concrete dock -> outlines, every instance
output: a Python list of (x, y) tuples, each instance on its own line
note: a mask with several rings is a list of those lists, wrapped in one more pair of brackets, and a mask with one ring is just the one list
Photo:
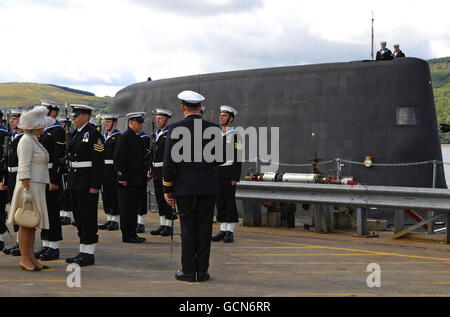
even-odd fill
[[(380, 238), (364, 238), (352, 237), (351, 231), (329, 234), (318, 234), (300, 229), (236, 226), (235, 244), (212, 243), (210, 266), (211, 280), (205, 283), (187, 283), (174, 280), (174, 273), (180, 266), (181, 241), (179, 234), (179, 222), (175, 221), (175, 230), (172, 261), (170, 257), (170, 238), (152, 237), (148, 230), (158, 227), (159, 216), (151, 212), (147, 218), (146, 231), (142, 236), (148, 239), (143, 245), (122, 244), (120, 232), (99, 231), (100, 241), (97, 247), (96, 265), (82, 268), (80, 277), (81, 287), (68, 288), (67, 279), (72, 272), (67, 272), (66, 257), (76, 255), (79, 247), (75, 226), (63, 226), (64, 239), (61, 243), (61, 256), (59, 260), (45, 263), (51, 269), (39, 272), (25, 272), (18, 268), (19, 258), (4, 254), (0, 254), (0, 296), (108, 296), (207, 296), (239, 297), (244, 296), (268, 297), (287, 296), (361, 296), (366, 297), (389, 296), (431, 296), (435, 297), (450, 296), (450, 246), (445, 244), (404, 240), (392, 240), (392, 232), (379, 232)], [(369, 287), (367, 281), (370, 274), (366, 269), (371, 262), (380, 266), (380, 287)], [(99, 211), (100, 222), (104, 220), (104, 212)], [(41, 247), (37, 236), (36, 250)], [(218, 224), (214, 224), (214, 232), (218, 232)], [(12, 243), (7, 236), (7, 247)]]

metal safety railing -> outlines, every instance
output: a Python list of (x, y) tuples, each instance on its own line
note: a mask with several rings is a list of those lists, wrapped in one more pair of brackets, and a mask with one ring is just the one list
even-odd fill
[[(450, 212), (450, 189), (382, 186), (356, 185), (353, 186), (347, 185), (317, 184), (263, 182), (242, 181), (237, 184), (236, 199), (245, 200), (272, 201), (299, 203), (304, 203), (325, 206), (342, 206), (353, 207), (364, 210), (364, 212), (358, 212), (359, 216), (359, 222), (364, 224), (367, 217), (367, 210), (370, 208), (384, 208), (402, 212), (406, 209), (411, 209), (427, 211), (433, 211), (437, 213), (415, 225), (414, 228), (406, 229), (406, 231), (396, 232), (396, 238), (401, 236), (407, 232), (433, 221), (442, 216), (441, 213), (447, 214), (447, 229)], [(362, 235), (367, 231), (363, 228), (359, 230)], [(450, 241), (449, 229), (447, 231), (447, 241)]]

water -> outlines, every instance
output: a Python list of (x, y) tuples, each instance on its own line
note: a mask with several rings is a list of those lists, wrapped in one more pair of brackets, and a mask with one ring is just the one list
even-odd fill
[[(447, 163), (450, 163), (450, 145), (442, 145), (442, 151), (443, 161)], [(444, 168), (446, 181), (448, 186), (450, 186), (449, 181), (450, 183), (450, 164), (444, 164)]]

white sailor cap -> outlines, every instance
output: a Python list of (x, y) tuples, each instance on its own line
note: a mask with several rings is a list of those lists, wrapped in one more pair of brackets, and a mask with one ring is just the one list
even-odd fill
[(128, 113), (126, 116), (127, 119), (130, 120), (134, 120), (140, 123), (145, 123), (145, 115), (148, 113), (144, 112), (134, 112), (132, 113)]
[(23, 111), (19, 109), (12, 109), (10, 110), (11, 116), (20, 117)]
[(388, 43), (385, 41), (381, 41), (380, 43), (381, 45), (385, 45)]
[(396, 47), (399, 47), (400, 45), (397, 43), (392, 46)]
[(170, 119), (172, 116), (172, 112), (168, 110), (162, 109), (156, 109), (156, 115), (160, 115), (169, 117)]
[(118, 120), (119, 116), (118, 114), (105, 114), (101, 117), (105, 120)]
[(72, 104), (69, 106), (72, 108), (74, 115), (77, 115), (81, 113), (91, 114), (94, 109), (95, 108), (86, 105)]
[(238, 113), (238, 111), (232, 107), (227, 105), (224, 105), (220, 107), (220, 112), (226, 112), (232, 114), (234, 116), (236, 116)]
[(195, 107), (196, 106), (198, 106), (201, 102), (205, 100), (205, 97), (196, 92), (187, 90), (182, 92), (178, 95), (178, 99), (179, 99), (185, 103), (187, 103), (187, 106), (191, 105)]
[(41, 105), (47, 107), (48, 110), (54, 110), (59, 111), (62, 105), (52, 101), (42, 100), (41, 101)]

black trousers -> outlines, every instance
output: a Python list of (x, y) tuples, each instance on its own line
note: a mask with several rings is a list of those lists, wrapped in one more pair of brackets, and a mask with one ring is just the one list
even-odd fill
[(194, 274), (195, 272), (204, 273), (208, 272), (211, 243), (212, 227), (213, 222), (214, 206), (216, 199), (216, 195), (209, 195), (205, 196), (182, 196), (176, 197), (176, 201), (180, 216), (182, 244), (182, 269), (185, 274)]
[(137, 215), (146, 215), (148, 211), (147, 212), (148, 207), (148, 203), (147, 186), (140, 188), (141, 192), (139, 196), (138, 207), (137, 211)]
[(120, 215), (119, 201), (117, 191), (118, 185), (116, 180), (114, 179), (105, 179), (103, 186), (102, 194), (104, 210), (107, 215), (111, 215), (116, 216)]
[(59, 198), (61, 194), (60, 190), (53, 191), (49, 191), (49, 187), (47, 184), (46, 191), (46, 199), (47, 207), (49, 222), (49, 229), (43, 229), (41, 232), (41, 240), (47, 240), (45, 241), (55, 242), (63, 240), (60, 213), (59, 202)]
[(6, 223), (7, 216), (7, 212), (5, 211), (7, 203), (8, 203), (8, 191), (4, 190), (6, 191), (0, 191), (0, 234), (4, 234), (7, 230)]
[(120, 226), (122, 233), (122, 237), (126, 239), (136, 236), (136, 231), (138, 210), (142, 201), (142, 195), (144, 195), (144, 191), (142, 187), (131, 187), (119, 185), (118, 188), (118, 195), (120, 210)]
[(177, 219), (177, 216), (173, 214), (172, 208), (167, 203), (164, 197), (163, 188), (162, 178), (158, 177), (154, 177), (153, 180), (155, 192), (155, 196), (158, 207), (159, 213), (160, 216), (164, 216), (165, 218), (169, 220), (173, 220)]
[(89, 190), (81, 191), (70, 190), (69, 192), (70, 194), (74, 209), (73, 208), (73, 213), (78, 231), (78, 235), (80, 239), (80, 244), (93, 244), (98, 242), (98, 204), (99, 194), (90, 194)]
[[(8, 198), (9, 202), (11, 202), (15, 187), (16, 186), (17, 172), (9, 172), (8, 175)], [(18, 232), (19, 230), (19, 226), (15, 224), (13, 225), (14, 231), (14, 232)]]
[(217, 197), (217, 214), (216, 218), (218, 222), (235, 223), (239, 222), (235, 196), (236, 194), (236, 186), (232, 186), (231, 182), (231, 178), (225, 178), (219, 180), (220, 190), (219, 194)]
[(60, 205), (62, 210), (67, 211), (73, 211), (73, 205), (72, 198), (70, 194), (69, 190), (64, 190), (66, 191), (61, 192), (60, 199)]

